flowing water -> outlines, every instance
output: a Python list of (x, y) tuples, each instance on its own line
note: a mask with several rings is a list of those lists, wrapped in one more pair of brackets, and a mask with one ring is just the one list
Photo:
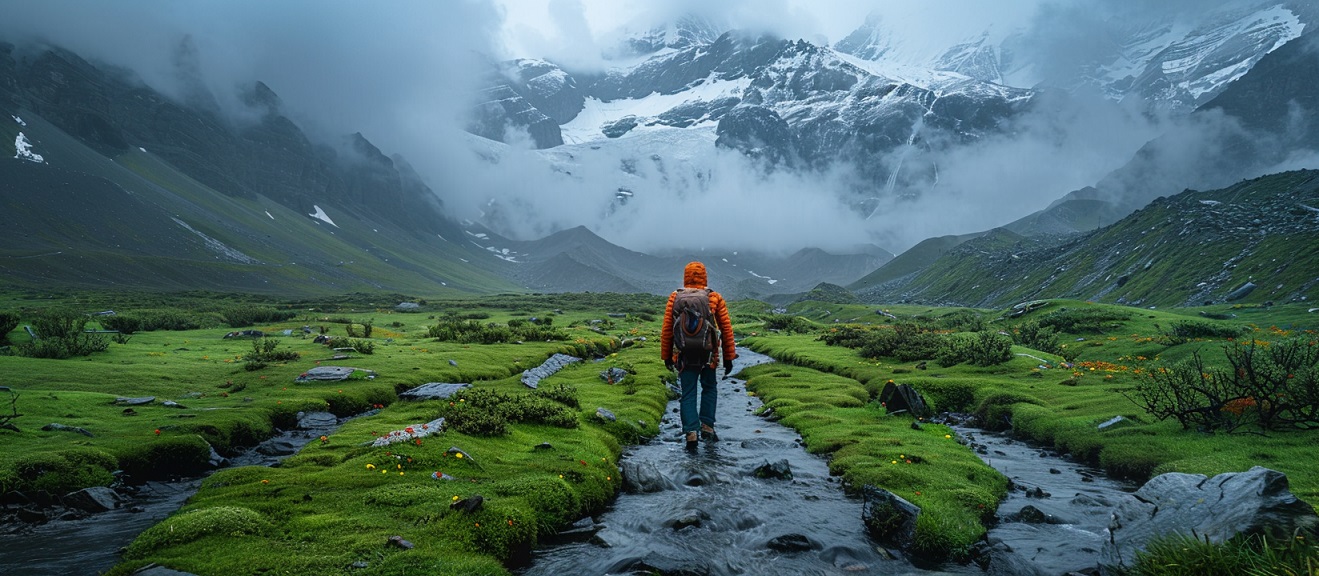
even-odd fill
[[(658, 439), (629, 449), (623, 456), (625, 470), (638, 470), (658, 478), (647, 492), (623, 492), (603, 515), (578, 523), (566, 542), (539, 549), (520, 576), (651, 574), (679, 575), (984, 574), (981, 566), (950, 564), (933, 569), (919, 567), (871, 542), (862, 523), (862, 501), (847, 497), (822, 458), (806, 453), (793, 430), (753, 415), (761, 401), (747, 396), (741, 380), (721, 380), (717, 423), (720, 442), (703, 442), (693, 454), (684, 448), (676, 402), (671, 402)], [(1059, 574), (1095, 567), (1112, 503), (1129, 487), (1104, 480), (1099, 473), (1006, 437), (959, 426), (958, 432), (984, 460), (1013, 480), (1013, 489), (998, 511), (1005, 520), (991, 530), (982, 562), (990, 573), (1004, 575)], [(787, 459), (793, 480), (761, 479), (752, 474), (757, 466)], [(773, 361), (769, 357), (739, 348), (738, 367)], [(1030, 504), (1042, 514), (1021, 513)]]
[[(119, 552), (139, 534), (179, 509), (200, 488), (202, 478), (168, 482), (148, 482), (139, 486), (120, 488), (129, 501), (117, 509), (71, 520), (58, 520), (42, 524), (24, 526), (9, 533), (0, 534), (0, 574), (22, 574), (28, 576), (45, 576), (91, 575), (105, 573), (119, 561)], [(327, 413), (312, 413), (300, 418), (298, 429), (282, 432), (229, 460), (231, 466), (259, 465), (272, 466), (321, 435), (330, 433), (345, 421)]]
[[(658, 438), (624, 453), (624, 468), (650, 477), (650, 491), (622, 493), (602, 515), (586, 520), (560, 543), (541, 548), (520, 575), (620, 575), (658, 572), (668, 575), (984, 574), (980, 566), (950, 564), (937, 569), (915, 567), (898, 553), (879, 548), (867, 536), (861, 520), (862, 501), (847, 497), (822, 458), (806, 453), (795, 431), (753, 415), (760, 399), (747, 396), (742, 381), (735, 378), (719, 382), (718, 442), (703, 442), (694, 453), (683, 448), (676, 401), (671, 403)], [(1113, 504), (1133, 487), (1105, 479), (1100, 472), (1070, 462), (1046, 450), (949, 422), (984, 460), (1013, 480), (1013, 489), (997, 511), (1002, 521), (990, 530), (984, 562), (992, 575), (1054, 575), (1094, 568)], [(141, 532), (177, 510), (200, 486), (200, 478), (178, 482), (144, 484), (123, 508), (75, 520), (56, 521), (0, 535), (0, 573), (36, 575), (98, 574), (117, 563), (119, 551)], [(303, 429), (286, 432), (231, 460), (230, 465), (271, 465), (340, 423), (323, 415), (305, 421)], [(756, 478), (755, 468), (785, 460), (791, 468), (791, 480)], [(769, 357), (739, 348), (738, 367), (773, 361)]]
[[(720, 380), (716, 428), (720, 437), (718, 442), (703, 442), (694, 453), (684, 448), (676, 402), (671, 402), (658, 439), (630, 449), (624, 454), (625, 468), (655, 471), (661, 478), (662, 491), (621, 494), (607, 512), (597, 518), (599, 529), (592, 538), (541, 549), (521, 575), (592, 575), (641, 573), (730, 575), (931, 574), (877, 548), (867, 537), (861, 518), (861, 501), (846, 496), (823, 459), (805, 452), (795, 431), (753, 415), (761, 401), (747, 396), (740, 380)], [(787, 459), (793, 476), (791, 480), (756, 478), (754, 468)], [(772, 361), (768, 357), (739, 348), (738, 367)], [(948, 573), (979, 573), (978, 569), (955, 566)]]

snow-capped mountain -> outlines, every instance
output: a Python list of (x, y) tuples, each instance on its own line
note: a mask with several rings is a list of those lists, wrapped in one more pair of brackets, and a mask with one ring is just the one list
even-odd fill
[[(1132, 96), (1145, 98), (1153, 108), (1184, 114), (1205, 103), (1246, 72), (1265, 55), (1302, 34), (1314, 8), (1301, 1), (1240, 0), (1156, 21), (1123, 13), (1106, 15), (1100, 35), (1087, 39), (1083, 50), (1067, 44), (1073, 41), (1026, 30), (1005, 34), (978, 33), (948, 47), (904, 39), (893, 27), (900, 25), (875, 16), (833, 46), (836, 50), (865, 60), (900, 63), (915, 67), (952, 71), (988, 82), (1021, 87), (1051, 86), (1073, 90), (1090, 87), (1117, 101)], [(1060, 50), (1075, 59), (1062, 67), (1051, 61)]]

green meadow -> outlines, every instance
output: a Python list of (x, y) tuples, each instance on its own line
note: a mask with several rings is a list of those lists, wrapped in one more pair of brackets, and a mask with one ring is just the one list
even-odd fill
[[(274, 467), (232, 467), (213, 473), (180, 511), (136, 538), (112, 574), (127, 574), (152, 562), (198, 574), (340, 572), (358, 562), (357, 574), (505, 574), (533, 548), (570, 522), (604, 508), (622, 487), (617, 465), (624, 446), (655, 436), (669, 395), (658, 349), (662, 297), (606, 294), (513, 295), (437, 300), (375, 293), (301, 301), (200, 293), (177, 294), (12, 294), (0, 299), (0, 311), (18, 315), (0, 364), (11, 393), (0, 393), (0, 435), (0, 492), (42, 490), (59, 493), (112, 482), (118, 470), (137, 480), (203, 474), (210, 448), (229, 456), (293, 425), (299, 411), (328, 411), (343, 417), (367, 412)], [(779, 312), (759, 301), (741, 301), (730, 306), (741, 344), (779, 360), (742, 373), (773, 419), (800, 432), (808, 451), (822, 455), (848, 488), (879, 485), (922, 507), (912, 551), (927, 557), (963, 559), (985, 531), (1007, 489), (1007, 479), (980, 461), (948, 427), (889, 412), (877, 396), (887, 382), (913, 385), (936, 411), (974, 413), (985, 427), (1009, 431), (1136, 481), (1168, 471), (1214, 474), (1262, 465), (1287, 473), (1297, 496), (1319, 505), (1319, 459), (1312, 457), (1319, 430), (1187, 430), (1174, 419), (1157, 420), (1131, 398), (1148, 373), (1195, 357), (1220, 363), (1225, 346), (1315, 338), (1313, 315), (1296, 305), (1153, 310), (1054, 300), (1016, 318), (1009, 311), (798, 302)], [(85, 314), (115, 309), (117, 320), (91, 315), (85, 328), (147, 326), (130, 334), (100, 334), (105, 350), (58, 360), (23, 356), (32, 342), (22, 327), (58, 310)], [(557, 353), (602, 360), (570, 365), (530, 391), (518, 377)], [(428, 382), (473, 383), (474, 387), (446, 401), (400, 401), (398, 393)], [(297, 382), (297, 376), (318, 365), (358, 367), (355, 377), (339, 382)], [(418, 427), (446, 417), (445, 431), (384, 446), (372, 446), (380, 437)], [(261, 330), (266, 339), (224, 339), (227, 331)], [(155, 396), (156, 403), (128, 408), (115, 398)], [(599, 373), (614, 366), (628, 372), (621, 382), (607, 382)], [(41, 428), (51, 422), (87, 430), (91, 435)], [(924, 327), (907, 341), (893, 338), (907, 325)], [(458, 508), (479, 494), (483, 504), (472, 512)], [(943, 342), (937, 353), (908, 344)], [(615, 422), (597, 417), (598, 407), (616, 414)], [(837, 345), (866, 338), (869, 348)], [(329, 346), (312, 342), (321, 333), (333, 338)], [(1101, 431), (1097, 426), (1118, 416), (1124, 420)], [(1036, 325), (1049, 325), (1048, 338), (1035, 334)], [(395, 535), (412, 546), (390, 544)]]

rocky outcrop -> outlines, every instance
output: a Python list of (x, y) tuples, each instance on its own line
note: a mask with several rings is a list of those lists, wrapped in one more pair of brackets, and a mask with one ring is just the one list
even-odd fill
[(1153, 539), (1174, 533), (1218, 544), (1239, 535), (1262, 535), (1282, 540), (1301, 534), (1319, 534), (1319, 517), (1311, 505), (1298, 499), (1290, 492), (1286, 476), (1280, 472), (1257, 466), (1245, 472), (1220, 474), (1211, 478), (1196, 474), (1168, 473), (1153, 478), (1116, 508), (1110, 526), (1110, 536), (1101, 556), (1101, 562), (1108, 572), (1133, 566), (1136, 555)]

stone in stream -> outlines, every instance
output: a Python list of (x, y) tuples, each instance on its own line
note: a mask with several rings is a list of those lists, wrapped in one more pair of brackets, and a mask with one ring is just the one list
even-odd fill
[(1319, 516), (1309, 504), (1290, 493), (1286, 476), (1280, 472), (1257, 466), (1245, 472), (1220, 474), (1211, 478), (1198, 474), (1166, 473), (1152, 479), (1130, 496), (1124, 497), (1113, 514), (1109, 528), (1110, 534), (1100, 557), (1106, 573), (1133, 566), (1137, 552), (1155, 538), (1175, 533), (1218, 544), (1239, 535), (1264, 535), (1275, 541), (1289, 540), (1299, 534), (1319, 535)]
[(793, 479), (791, 468), (789, 463), (786, 459), (782, 459), (773, 463), (766, 462), (754, 469), (753, 473), (757, 478), (772, 479), (789, 480)]
[(299, 412), (297, 415), (297, 428), (303, 430), (310, 430), (333, 427), (338, 423), (338, 418), (333, 413), (317, 411), (315, 412)]
[(625, 491), (633, 493), (654, 493), (675, 488), (674, 483), (665, 476), (653, 462), (637, 462), (626, 459), (621, 465), (623, 486)]
[(91, 513), (103, 512), (116, 509), (123, 499), (118, 493), (107, 487), (97, 487), (87, 488), (67, 494), (62, 499), (65, 506)]
[(872, 538), (881, 543), (892, 543), (904, 548), (913, 542), (917, 519), (921, 511), (919, 507), (891, 492), (871, 485), (865, 485), (862, 490), (864, 501), (862, 513), (862, 520)]
[(775, 551), (788, 553), (809, 551), (815, 547), (807, 536), (795, 533), (782, 535), (772, 538), (766, 543), (766, 547)]

